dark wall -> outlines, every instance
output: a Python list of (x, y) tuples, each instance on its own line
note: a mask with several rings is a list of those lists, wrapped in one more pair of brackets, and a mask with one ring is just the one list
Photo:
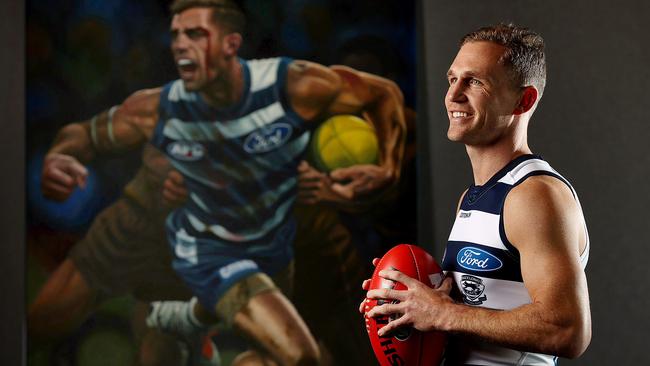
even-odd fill
[(644, 351), (648, 343), (650, 292), (648, 268), (649, 245), (648, 224), (650, 158), (647, 152), (650, 127), (648, 116), (650, 77), (650, 52), (648, 45), (650, 5), (646, 2), (629, 0), (619, 1), (474, 1), (457, 2), (422, 1), (420, 5), (422, 39), (420, 43), (424, 88), (420, 90), (419, 102), (423, 113), (419, 123), (420, 156), (429, 157), (421, 166), (421, 195), (426, 199), (419, 208), (421, 243), (432, 244), (435, 256), (441, 258), (459, 195), (471, 182), (471, 168), (463, 147), (446, 140), (447, 121), (443, 100), (447, 88), (445, 74), (457, 51), (457, 42), (465, 33), (490, 23), (510, 21), (527, 26), (541, 33), (547, 44), (548, 80), (543, 99), (530, 124), (529, 143), (534, 152), (540, 154), (572, 183), (580, 196), (591, 237), (591, 255), (587, 268), (593, 323), (592, 343), (583, 357), (574, 361), (563, 360), (560, 364), (593, 365), (631, 365), (650, 364), (650, 354)]
[(21, 1), (0, 1), (0, 12), (3, 16), (3, 20), (0, 24), (0, 43), (2, 47), (0, 66), (4, 72), (0, 88), (0, 160), (0, 203), (2, 207), (0, 214), (0, 300), (0, 363), (7, 365), (21, 365), (24, 361), (24, 245), (24, 205), (23, 201), (24, 171), (24, 130), (22, 122), (24, 117), (24, 89), (23, 84), (24, 66), (24, 45), (23, 41), (24, 7)]

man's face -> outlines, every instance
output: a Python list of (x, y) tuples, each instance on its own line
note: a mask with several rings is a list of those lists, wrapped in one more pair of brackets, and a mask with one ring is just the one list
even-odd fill
[(445, 98), (445, 103), (449, 120), (448, 138), (453, 141), (458, 141), (468, 145), (490, 145), (496, 142), (506, 133), (513, 119), (513, 113), (518, 103), (520, 95), (519, 89), (514, 87), (506, 68), (498, 61), (506, 48), (500, 45), (489, 42), (470, 42), (461, 47), (447, 74), (449, 88)]
[(223, 63), (222, 40), (220, 29), (212, 20), (212, 9), (201, 7), (187, 9), (173, 17), (170, 30), (172, 40), (171, 47), (173, 55), (180, 77), (183, 81), (186, 89), (192, 91), (201, 90), (219, 74), (220, 67)]

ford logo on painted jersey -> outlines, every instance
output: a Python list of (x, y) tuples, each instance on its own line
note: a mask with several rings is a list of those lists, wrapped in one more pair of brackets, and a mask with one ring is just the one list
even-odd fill
[(196, 161), (201, 159), (205, 154), (205, 148), (199, 143), (192, 141), (175, 141), (167, 146), (167, 152), (173, 157), (179, 160), (186, 161)]
[(270, 151), (281, 146), (290, 138), (292, 130), (291, 125), (284, 123), (276, 123), (251, 133), (244, 141), (244, 148), (247, 153), (262, 153)]
[(501, 268), (503, 264), (499, 258), (484, 250), (474, 247), (464, 247), (457, 253), (457, 263), (462, 267), (469, 270), (478, 271), (493, 271)]

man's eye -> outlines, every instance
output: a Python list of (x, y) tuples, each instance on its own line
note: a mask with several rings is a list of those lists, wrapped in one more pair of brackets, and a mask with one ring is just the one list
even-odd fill
[(191, 30), (187, 31), (187, 36), (191, 39), (197, 39), (205, 35), (205, 33), (201, 30)]
[(477, 79), (470, 79), (469, 82), (470, 85), (480, 86), (483, 85), (482, 82)]
[(454, 77), (450, 77), (449, 79), (448, 77), (448, 81), (450, 85), (454, 84), (457, 80), (458, 79)]

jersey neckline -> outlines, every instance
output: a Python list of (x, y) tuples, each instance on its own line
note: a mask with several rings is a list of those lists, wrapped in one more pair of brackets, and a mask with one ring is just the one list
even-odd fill
[(517, 166), (523, 162), (527, 160), (536, 159), (543, 160), (542, 156), (535, 154), (525, 154), (517, 157), (512, 160), (508, 163), (490, 178), (485, 184), (481, 185), (476, 185), (472, 183), (469, 187), (467, 193), (467, 198), (470, 204), (477, 201), (480, 196), (487, 190), (491, 187), (495, 185), (500, 179)]
[(243, 92), (241, 98), (234, 104), (226, 107), (220, 108), (215, 107), (207, 103), (201, 94), (197, 92), (197, 101), (200, 108), (207, 111), (209, 116), (210, 115), (214, 116), (220, 119), (227, 119), (231, 116), (238, 114), (245, 106), (250, 94), (250, 72), (246, 60), (238, 57), (238, 61), (242, 67), (243, 85)]

